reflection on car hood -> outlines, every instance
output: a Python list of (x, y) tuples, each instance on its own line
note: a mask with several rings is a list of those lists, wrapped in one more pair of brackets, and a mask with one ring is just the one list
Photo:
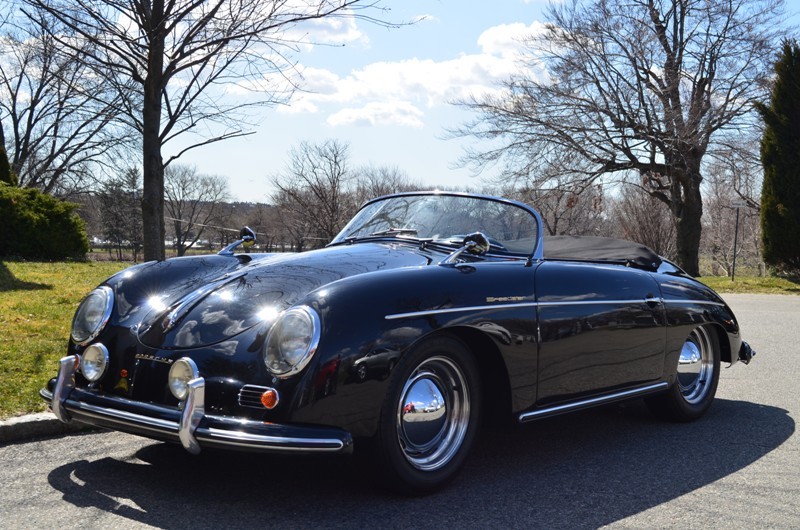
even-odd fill
[(312, 291), (337, 280), (350, 276), (401, 267), (415, 267), (429, 264), (431, 259), (409, 244), (387, 244), (365, 243), (348, 246), (340, 246), (299, 254), (273, 256), (230, 270), (220, 269), (212, 276), (206, 269), (201, 282), (195, 278), (180, 278), (171, 288), (163, 289), (161, 297), (149, 302), (149, 313), (143, 318), (138, 336), (144, 344), (152, 347), (178, 349), (206, 346), (226, 340), (265, 320), (270, 320)]

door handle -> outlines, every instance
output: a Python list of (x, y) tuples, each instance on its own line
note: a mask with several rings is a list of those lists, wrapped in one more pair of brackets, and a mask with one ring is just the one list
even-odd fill
[(647, 294), (644, 299), (644, 302), (649, 305), (653, 305), (662, 303), (663, 300), (659, 297), (657, 297), (651, 294)]

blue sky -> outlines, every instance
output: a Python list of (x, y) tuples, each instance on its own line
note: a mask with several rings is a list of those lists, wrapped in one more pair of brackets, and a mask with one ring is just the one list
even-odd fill
[[(458, 98), (490, 91), (514, 70), (518, 38), (534, 31), (542, 19), (547, 0), (384, 0), (383, 5), (392, 10), (384, 17), (394, 21), (423, 20), (394, 30), (359, 21), (325, 23), (303, 29), (308, 39), (328, 45), (304, 46), (296, 56), (300, 85), (308, 91), (296, 93), (288, 105), (255, 111), (254, 119), (260, 123), (251, 136), (229, 140), (191, 151), (180, 159), (180, 163), (195, 164), (201, 173), (222, 175), (228, 179), (232, 199), (268, 203), (271, 190), (269, 178), (286, 166), (290, 149), (301, 141), (320, 142), (332, 137), (349, 144), (351, 165), (374, 164), (400, 167), (412, 179), (430, 188), (479, 187), (492, 172), (474, 178), (468, 168), (455, 167), (470, 139), (447, 139), (447, 129), (459, 127), (473, 116), (450, 102)], [(799, 20), (800, 0), (790, 0), (785, 4), (793, 22)], [(167, 145), (165, 159), (171, 154)]]
[[(449, 102), (460, 97), (489, 90), (514, 69), (513, 51), (517, 37), (529, 32), (529, 26), (539, 20), (547, 0), (502, 0), (498, 1), (454, 0), (388, 0), (383, 4), (392, 10), (384, 17), (397, 22), (426, 17), (413, 25), (392, 29), (359, 21), (324, 28), (308, 28), (308, 38), (342, 45), (304, 46), (296, 56), (303, 79), (299, 82), (308, 92), (296, 93), (289, 105), (255, 111), (260, 124), (251, 136), (229, 140), (188, 152), (178, 162), (196, 165), (200, 173), (221, 175), (228, 178), (232, 199), (265, 203), (271, 191), (269, 177), (287, 165), (289, 149), (301, 141), (320, 142), (333, 137), (349, 144), (351, 165), (374, 164), (400, 167), (412, 179), (428, 187), (481, 186), (481, 177), (472, 177), (469, 168), (454, 168), (467, 140), (445, 139), (447, 128), (457, 127), (470, 118), (470, 114)], [(167, 159), (177, 147), (168, 145), (164, 154)]]

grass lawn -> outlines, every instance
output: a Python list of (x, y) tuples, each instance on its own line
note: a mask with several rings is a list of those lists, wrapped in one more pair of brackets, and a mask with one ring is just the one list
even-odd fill
[(800, 279), (796, 278), (792, 279), (773, 277), (767, 277), (739, 276), (733, 281), (728, 277), (703, 276), (698, 279), (715, 290), (720, 293), (752, 293), (779, 294), (800, 295)]
[(65, 354), (73, 315), (81, 299), (92, 289), (109, 276), (131, 264), (118, 262), (52, 263), (0, 261), (0, 419), (25, 413), (45, 410), (45, 406), (37, 392), (48, 380), (56, 375), (58, 360)]

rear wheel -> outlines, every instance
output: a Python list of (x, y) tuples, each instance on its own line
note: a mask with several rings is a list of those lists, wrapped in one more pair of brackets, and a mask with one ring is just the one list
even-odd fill
[(712, 404), (717, 389), (720, 367), (720, 353), (719, 340), (715, 330), (707, 326), (700, 326), (691, 332), (683, 344), (679, 357), (675, 382), (669, 390), (646, 400), (649, 407), (656, 415), (676, 421), (692, 421), (702, 416)]
[(400, 359), (392, 374), (387, 395), (382, 407), (376, 456), (383, 472), (383, 481), (391, 488), (410, 495), (421, 495), (438, 489), (454, 478), (461, 468), (474, 441), (480, 416), (481, 390), (477, 366), (470, 352), (462, 342), (452, 337), (438, 337), (424, 342)]

